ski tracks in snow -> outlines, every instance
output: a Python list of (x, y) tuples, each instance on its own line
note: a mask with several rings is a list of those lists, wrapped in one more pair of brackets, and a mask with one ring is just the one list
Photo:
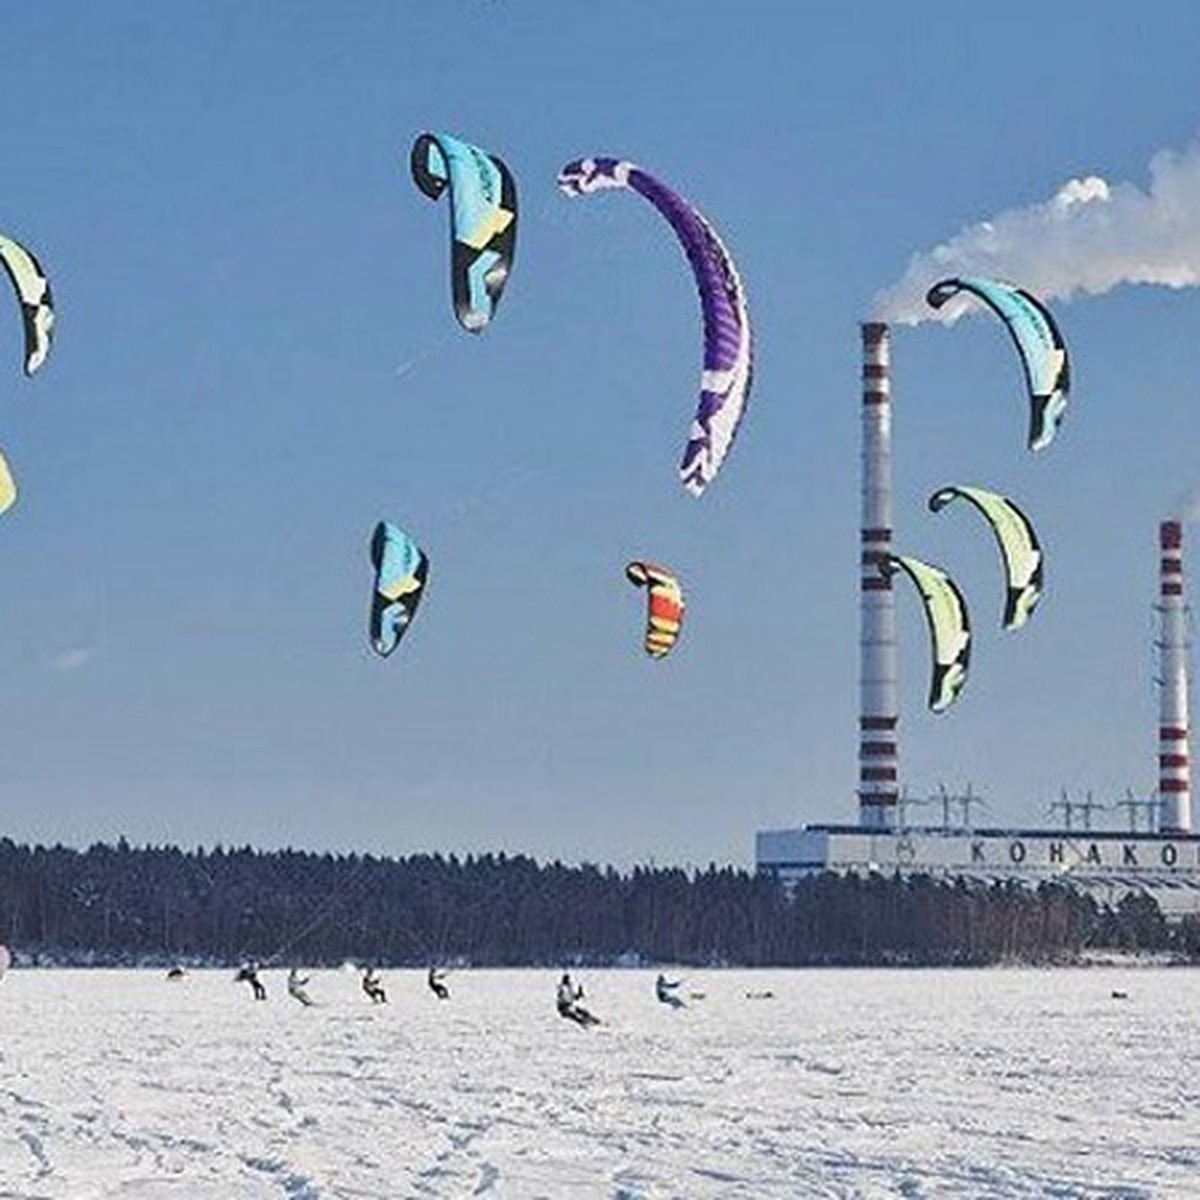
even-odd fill
[[(1057, 971), (704, 973), (704, 999), (675, 1012), (653, 1002), (652, 972), (585, 972), (589, 1003), (605, 1024), (585, 1030), (556, 1017), (551, 971), (459, 972), (450, 1003), (434, 1001), (417, 972), (389, 972), (390, 1005), (366, 1006), (349, 972), (313, 972), (313, 1009), (288, 1002), (281, 973), (266, 973), (270, 1001), (257, 1004), (223, 972), (194, 972), (183, 985), (167, 984), (157, 972), (13, 971), (0, 990), (0, 1200), (353, 1200), (446, 1197), (498, 1200), (794, 1200), (1173, 1200), (1191, 1195), (1200, 1160), (1200, 1041), (1189, 1016), (1200, 1007), (1200, 979), (1181, 971)], [(1122, 1006), (1108, 1002), (1114, 984), (1131, 995)], [(749, 1002), (746, 993), (770, 990), (774, 999)]]

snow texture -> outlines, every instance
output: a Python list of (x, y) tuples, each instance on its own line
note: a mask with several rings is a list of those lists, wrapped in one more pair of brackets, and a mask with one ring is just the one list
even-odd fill
[(152, 971), (14, 970), (0, 984), (0, 1196), (54, 1200), (322, 1200), (326, 1198), (467, 1197), (633, 1200), (721, 1198), (1108, 1198), (1195, 1197), (1200, 1191), (1200, 975), (1184, 969), (685, 972), (685, 1010), (655, 1003), (652, 971), (581, 971), (587, 1003), (606, 1023), (584, 1030), (556, 1016), (554, 971), (458, 971), (449, 976), (452, 1000), (438, 1003), (419, 972), (384, 972), (392, 1003), (370, 1006), (350, 971), (313, 972), (310, 990), (320, 1006), (304, 1009), (286, 996), (283, 971), (263, 973), (271, 998), (259, 1004), (226, 972), (197, 972), (177, 984)]

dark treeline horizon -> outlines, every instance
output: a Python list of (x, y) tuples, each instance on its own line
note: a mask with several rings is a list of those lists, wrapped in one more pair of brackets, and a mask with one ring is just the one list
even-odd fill
[(386, 966), (428, 965), (525, 966), (679, 963), (734, 966), (1070, 964), (1087, 949), (1165, 950), (1200, 958), (1200, 920), (1169, 926), (1152, 898), (1133, 893), (1112, 909), (1064, 885), (985, 884), (920, 876), (811, 875), (787, 890), (769, 877), (714, 863), (705, 868), (569, 866), (506, 853), (416, 854), (404, 858), (215, 846), (211, 849), (97, 844), (85, 849), (23, 845), (0, 840), (0, 937), (24, 963), (119, 965), (177, 962), (226, 966), (254, 958), (266, 964), (338, 965), (349, 960)]

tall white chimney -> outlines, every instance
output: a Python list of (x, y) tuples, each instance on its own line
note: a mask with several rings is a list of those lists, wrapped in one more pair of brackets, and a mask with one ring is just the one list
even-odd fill
[(1161, 523), (1159, 529), (1160, 561), (1160, 637), (1159, 806), (1160, 830), (1169, 833), (1185, 833), (1191, 830), (1189, 730), (1189, 682), (1185, 595), (1182, 556), (1182, 522), (1172, 520)]
[(863, 323), (862, 496), (860, 611), (859, 824), (863, 827), (883, 828), (894, 826), (898, 797), (896, 649), (894, 602), (891, 577), (884, 577), (878, 566), (891, 552), (892, 528), (891, 408), (890, 403), (890, 333), (886, 323)]

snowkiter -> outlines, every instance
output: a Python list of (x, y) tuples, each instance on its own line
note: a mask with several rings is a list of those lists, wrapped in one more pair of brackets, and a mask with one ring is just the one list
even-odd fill
[(309, 977), (302, 977), (297, 967), (293, 966), (290, 970), (287, 981), (287, 988), (289, 995), (305, 1006), (312, 1006), (314, 1002), (308, 994), (305, 989), (309, 981)]
[(258, 975), (259, 967), (256, 962), (246, 962), (240, 969), (235, 977), (235, 981), (249, 983), (252, 989), (254, 1000), (267, 1000), (267, 992)]
[(685, 1007), (684, 1001), (676, 994), (676, 990), (682, 985), (680, 980), (670, 981), (661, 972), (657, 977), (655, 987), (656, 997), (659, 1002), (675, 1008)]
[(370, 966), (363, 968), (361, 982), (362, 991), (376, 1004), (387, 1002), (387, 996), (381, 980), (375, 969)]
[(444, 981), (445, 973), (432, 966), (428, 969), (427, 980), (428, 986), (435, 994), (439, 1000), (449, 999), (450, 994), (447, 986)]
[(573, 1021), (582, 1026), (599, 1024), (599, 1020), (579, 1003), (583, 996), (583, 988), (572, 983), (569, 973), (564, 972), (557, 989), (556, 1007), (559, 1015)]

